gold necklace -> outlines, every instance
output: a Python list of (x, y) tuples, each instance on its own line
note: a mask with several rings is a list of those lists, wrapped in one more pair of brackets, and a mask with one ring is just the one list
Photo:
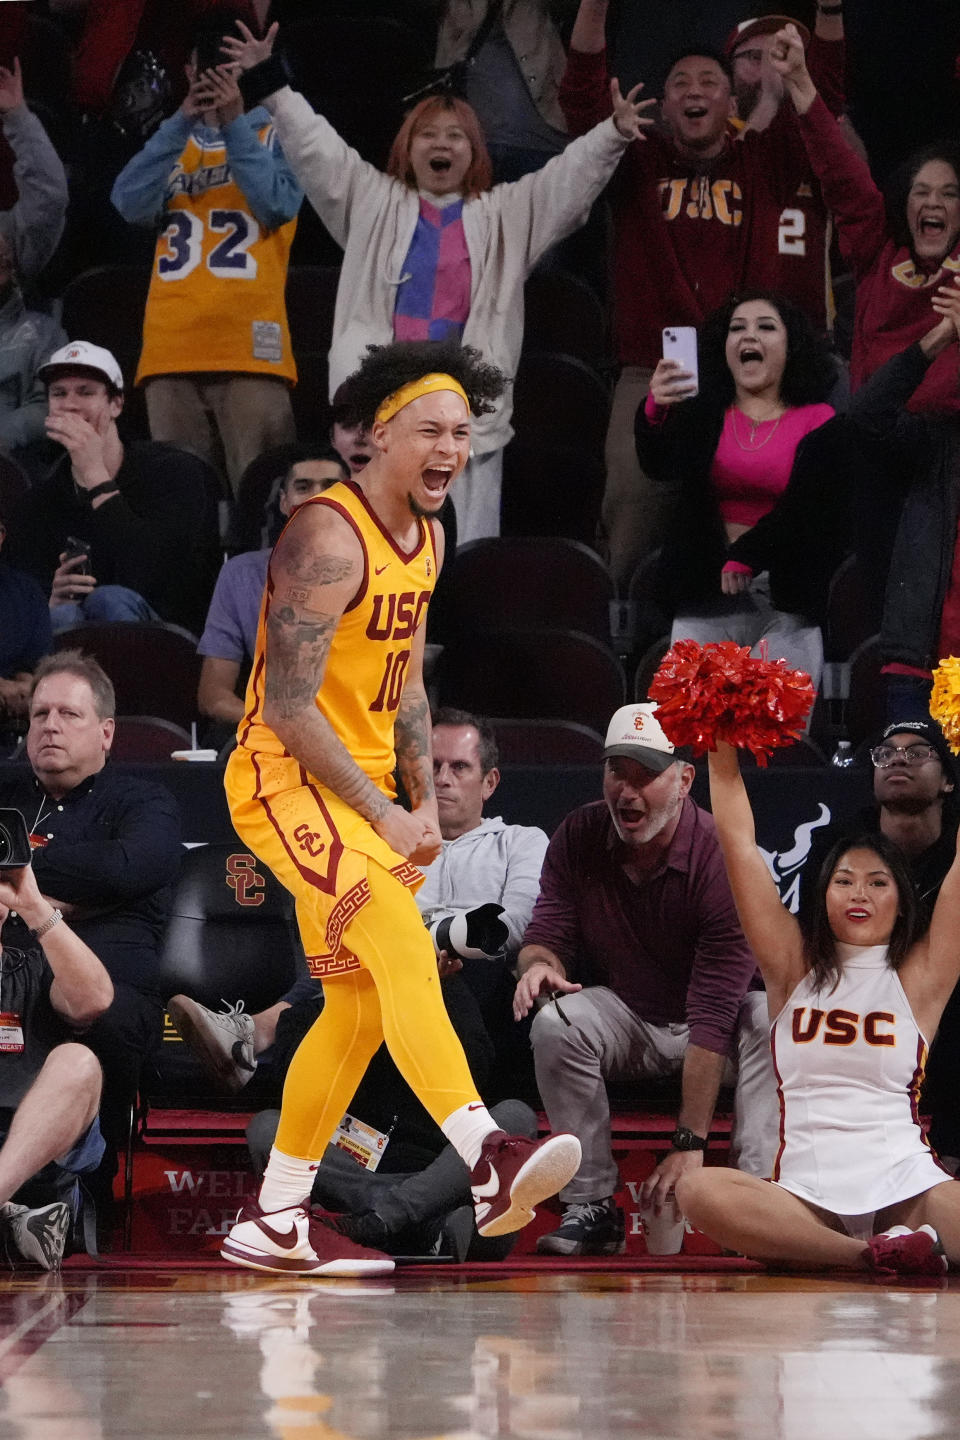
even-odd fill
[(767, 423), (773, 418), (772, 414), (762, 419), (757, 419), (744, 415), (751, 427), (750, 433), (746, 445), (742, 442), (737, 431), (737, 416), (742, 413), (736, 405), (731, 407), (732, 413), (732, 429), (735, 442), (742, 451), (749, 452), (754, 452), (765, 446), (777, 431), (780, 422), (787, 409), (782, 409), (778, 415), (769, 433), (757, 444), (756, 435), (760, 425)]

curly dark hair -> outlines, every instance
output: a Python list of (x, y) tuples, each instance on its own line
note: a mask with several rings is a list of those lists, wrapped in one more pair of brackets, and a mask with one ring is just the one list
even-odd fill
[(363, 424), (366, 429), (372, 426), (378, 409), (385, 399), (406, 384), (425, 375), (436, 372), (448, 374), (460, 384), (467, 395), (472, 413), (477, 416), (492, 412), (496, 399), (502, 395), (506, 381), (501, 371), (483, 360), (479, 351), (469, 346), (462, 346), (454, 336), (440, 341), (409, 341), (380, 346), (368, 346), (366, 356), (358, 369), (338, 388), (337, 399), (343, 410), (343, 424)]
[(741, 304), (760, 300), (775, 308), (787, 331), (787, 357), (780, 388), (781, 398), (790, 407), (824, 402), (829, 394), (837, 376), (836, 364), (826, 340), (819, 335), (805, 313), (788, 297), (771, 290), (751, 289), (730, 295), (725, 303), (707, 317), (698, 335), (700, 393), (725, 408), (734, 401), (735, 383), (726, 360), (725, 346), (732, 315)]
[[(907, 220), (907, 203), (910, 190), (919, 171), (930, 161), (942, 161), (951, 166), (960, 182), (960, 144), (953, 139), (929, 145), (913, 153), (892, 172), (883, 188), (888, 230), (892, 239), (897, 246), (913, 250), (913, 240)], [(945, 254), (953, 249), (956, 243), (955, 237), (951, 237), (952, 242)]]
[(832, 980), (834, 989), (839, 980), (841, 964), (837, 951), (837, 942), (829, 923), (826, 906), (826, 892), (834, 872), (842, 856), (857, 848), (873, 852), (891, 872), (898, 891), (898, 915), (889, 939), (888, 959), (892, 969), (897, 970), (924, 929), (924, 920), (905, 855), (899, 847), (879, 831), (865, 831), (860, 834), (842, 837), (835, 843), (823, 861), (817, 880), (808, 928), (804, 936), (805, 956), (820, 987)]

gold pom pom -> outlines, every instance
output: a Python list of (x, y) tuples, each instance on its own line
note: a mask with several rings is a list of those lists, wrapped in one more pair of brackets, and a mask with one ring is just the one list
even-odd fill
[(933, 689), (929, 708), (931, 716), (938, 722), (953, 753), (960, 755), (960, 658), (951, 656), (943, 659), (933, 672)]

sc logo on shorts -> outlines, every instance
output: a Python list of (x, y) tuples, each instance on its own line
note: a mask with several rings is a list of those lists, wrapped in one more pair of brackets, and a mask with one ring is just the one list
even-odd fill
[(249, 906), (260, 906), (265, 900), (265, 878), (257, 871), (255, 858), (248, 854), (241, 853), (229, 856), (226, 861), (226, 871), (225, 882), (235, 893), (236, 902), (240, 905)]
[(297, 842), (300, 848), (313, 858), (322, 854), (326, 848), (326, 844), (317, 833), (312, 831), (305, 821), (297, 826), (293, 833), (293, 837)]

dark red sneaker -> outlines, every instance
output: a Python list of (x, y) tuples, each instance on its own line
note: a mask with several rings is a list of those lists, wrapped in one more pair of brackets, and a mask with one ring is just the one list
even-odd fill
[(558, 1134), (537, 1142), (497, 1130), (484, 1141), (479, 1161), (471, 1173), (471, 1186), (476, 1215), (478, 1233), (483, 1236), (498, 1236), (518, 1230), (534, 1219), (534, 1206), (556, 1193), (572, 1180), (580, 1166), (582, 1155), (580, 1143), (572, 1134)]
[(924, 1225), (913, 1231), (901, 1225), (872, 1237), (868, 1243), (868, 1267), (878, 1279), (885, 1280), (900, 1275), (943, 1277), (949, 1265), (937, 1233), (931, 1226)]
[(257, 1202), (251, 1201), (243, 1207), (221, 1248), (221, 1255), (234, 1264), (283, 1274), (357, 1277), (389, 1273), (395, 1269), (394, 1260), (389, 1256), (353, 1242), (328, 1223), (298, 1206), (264, 1214)]

